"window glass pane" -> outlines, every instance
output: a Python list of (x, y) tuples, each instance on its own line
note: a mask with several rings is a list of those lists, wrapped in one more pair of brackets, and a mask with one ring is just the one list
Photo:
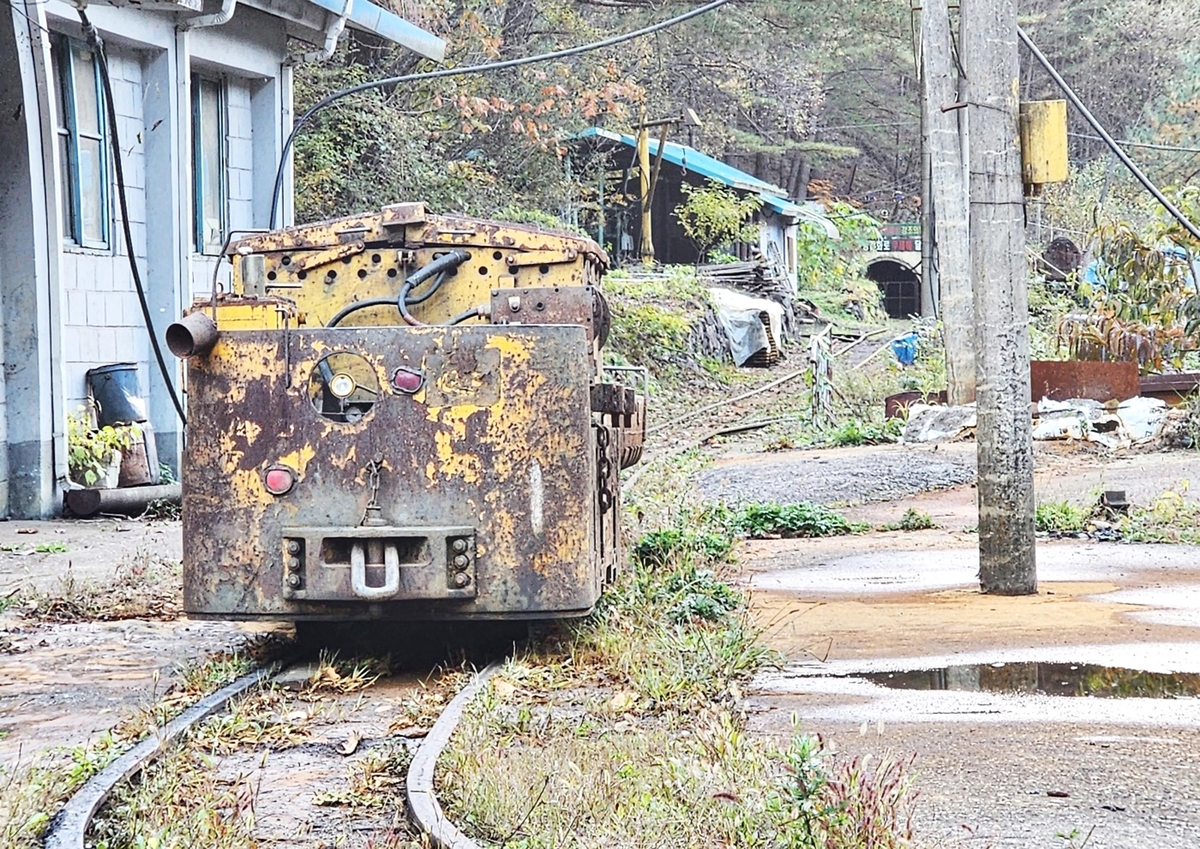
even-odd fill
[(73, 189), (71, 179), (69, 137), (64, 134), (59, 136), (60, 168), (61, 187), (60, 204), (62, 216), (62, 232), (65, 239), (74, 241), (76, 235), (72, 226), (73, 214)]
[(80, 138), (78, 142), (78, 184), (82, 238), (85, 243), (103, 242), (105, 237), (104, 228), (103, 199), (102, 141), (93, 139)]
[(73, 45), (71, 50), (75, 92), (75, 117), (77, 130), (84, 134), (99, 135), (100, 129), (99, 104), (97, 96), (95, 64), (92, 51), (86, 47)]
[(63, 75), (64, 71), (62, 60), (63, 51), (61, 47), (61, 42), (56, 42), (52, 51), (52, 70), (55, 83), (55, 105), (56, 127), (64, 130), (67, 126), (64, 98), (69, 94)]
[(221, 244), (223, 240), (224, 198), (224, 165), (222, 155), (222, 126), (220, 84), (210, 80), (200, 80), (198, 117), (200, 178), (197, 182), (200, 194), (201, 238), (201, 247)]

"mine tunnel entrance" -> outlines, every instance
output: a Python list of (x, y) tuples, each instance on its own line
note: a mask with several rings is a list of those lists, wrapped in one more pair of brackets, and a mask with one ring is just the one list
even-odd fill
[(918, 274), (900, 262), (893, 260), (877, 260), (869, 265), (866, 272), (867, 278), (875, 282), (880, 288), (884, 303), (884, 307), (889, 317), (901, 319), (921, 314), (920, 291), (920, 279)]

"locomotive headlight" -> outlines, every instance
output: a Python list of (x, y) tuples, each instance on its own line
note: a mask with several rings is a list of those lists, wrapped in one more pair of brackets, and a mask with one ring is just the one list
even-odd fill
[(328, 389), (334, 396), (340, 399), (346, 399), (354, 392), (357, 387), (355, 381), (349, 374), (343, 372), (334, 375), (328, 383)]

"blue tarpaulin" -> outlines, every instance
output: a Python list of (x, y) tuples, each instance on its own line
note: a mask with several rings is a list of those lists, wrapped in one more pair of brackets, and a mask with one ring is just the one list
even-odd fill
[(900, 364), (904, 366), (910, 366), (914, 364), (917, 355), (919, 343), (919, 336), (915, 333), (911, 333), (903, 337), (894, 340), (891, 344), (893, 352)]

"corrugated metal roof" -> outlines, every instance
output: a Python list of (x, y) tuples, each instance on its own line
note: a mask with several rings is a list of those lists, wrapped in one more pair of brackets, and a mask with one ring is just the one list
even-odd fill
[[(768, 183), (691, 147), (672, 142), (666, 142), (663, 154), (663, 159), (689, 171), (693, 171), (728, 186), (750, 192), (763, 193), (768, 196), (781, 198), (787, 194), (785, 189)], [(577, 134), (576, 138), (599, 138), (636, 148), (636, 137), (617, 133), (593, 126)], [(650, 157), (657, 156), (658, 140), (652, 137), (649, 141)]]
[[(780, 215), (797, 221), (807, 220), (821, 225), (832, 239), (840, 238), (837, 228), (825, 215), (819, 204), (809, 203), (799, 204), (787, 199), (785, 189), (771, 184), (693, 148), (673, 142), (666, 142), (663, 153), (663, 159), (686, 170), (691, 171), (730, 187), (757, 194), (765, 206)], [(577, 134), (576, 139), (600, 139), (634, 148), (638, 145), (636, 138), (627, 134), (621, 134), (593, 126)], [(649, 150), (652, 158), (658, 154), (658, 140), (652, 137), (649, 141)]]

